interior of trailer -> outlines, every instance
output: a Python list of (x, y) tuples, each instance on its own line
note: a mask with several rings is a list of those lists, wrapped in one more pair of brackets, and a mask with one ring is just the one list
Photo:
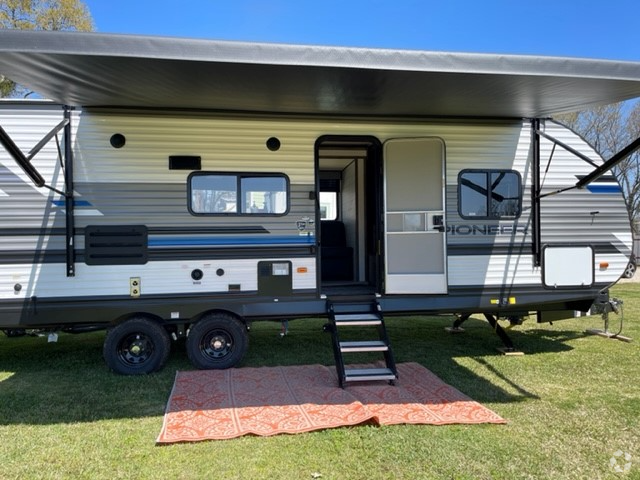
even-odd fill
[(329, 295), (374, 293), (381, 291), (381, 227), (380, 223), (382, 182), (381, 167), (381, 145), (374, 137), (326, 137), (318, 140), (316, 145), (317, 199), (318, 230), (320, 250), (320, 276), (322, 293)]

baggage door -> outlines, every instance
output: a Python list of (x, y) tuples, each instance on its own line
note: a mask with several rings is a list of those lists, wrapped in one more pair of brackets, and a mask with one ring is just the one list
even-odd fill
[(446, 230), (444, 200), (445, 181), (444, 176), (445, 146), (440, 138), (406, 138), (392, 139), (384, 143), (384, 168), (385, 294), (438, 294), (447, 292), (446, 251)]

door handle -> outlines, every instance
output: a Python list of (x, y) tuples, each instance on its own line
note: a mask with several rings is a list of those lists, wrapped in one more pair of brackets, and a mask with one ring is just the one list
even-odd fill
[(442, 215), (434, 215), (432, 221), (433, 223), (432, 230), (441, 232), (445, 232), (444, 220), (444, 216)]

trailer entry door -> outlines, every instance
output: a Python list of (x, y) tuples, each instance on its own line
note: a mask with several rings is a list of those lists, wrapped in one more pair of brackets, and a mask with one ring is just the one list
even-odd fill
[(385, 269), (385, 294), (438, 294), (447, 292), (446, 251), (446, 230), (444, 200), (444, 173), (445, 151), (444, 142), (438, 138), (410, 138), (406, 139), (392, 139), (384, 143), (384, 152)]

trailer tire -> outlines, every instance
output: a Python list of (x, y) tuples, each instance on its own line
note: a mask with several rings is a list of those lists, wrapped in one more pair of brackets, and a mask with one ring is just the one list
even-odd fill
[(225, 369), (237, 365), (242, 359), (248, 349), (249, 338), (245, 324), (234, 316), (224, 313), (214, 313), (206, 316), (192, 326), (186, 339), (186, 349), (189, 360), (197, 369)]
[(627, 266), (624, 272), (623, 277), (629, 279), (634, 277), (636, 270), (636, 265), (635, 261), (630, 261)]
[(110, 369), (119, 374), (128, 375), (139, 375), (152, 373), (158, 371), (166, 364), (170, 351), (170, 339), (166, 330), (156, 322), (143, 317), (135, 317), (116, 326), (108, 331), (103, 346), (103, 356)]

